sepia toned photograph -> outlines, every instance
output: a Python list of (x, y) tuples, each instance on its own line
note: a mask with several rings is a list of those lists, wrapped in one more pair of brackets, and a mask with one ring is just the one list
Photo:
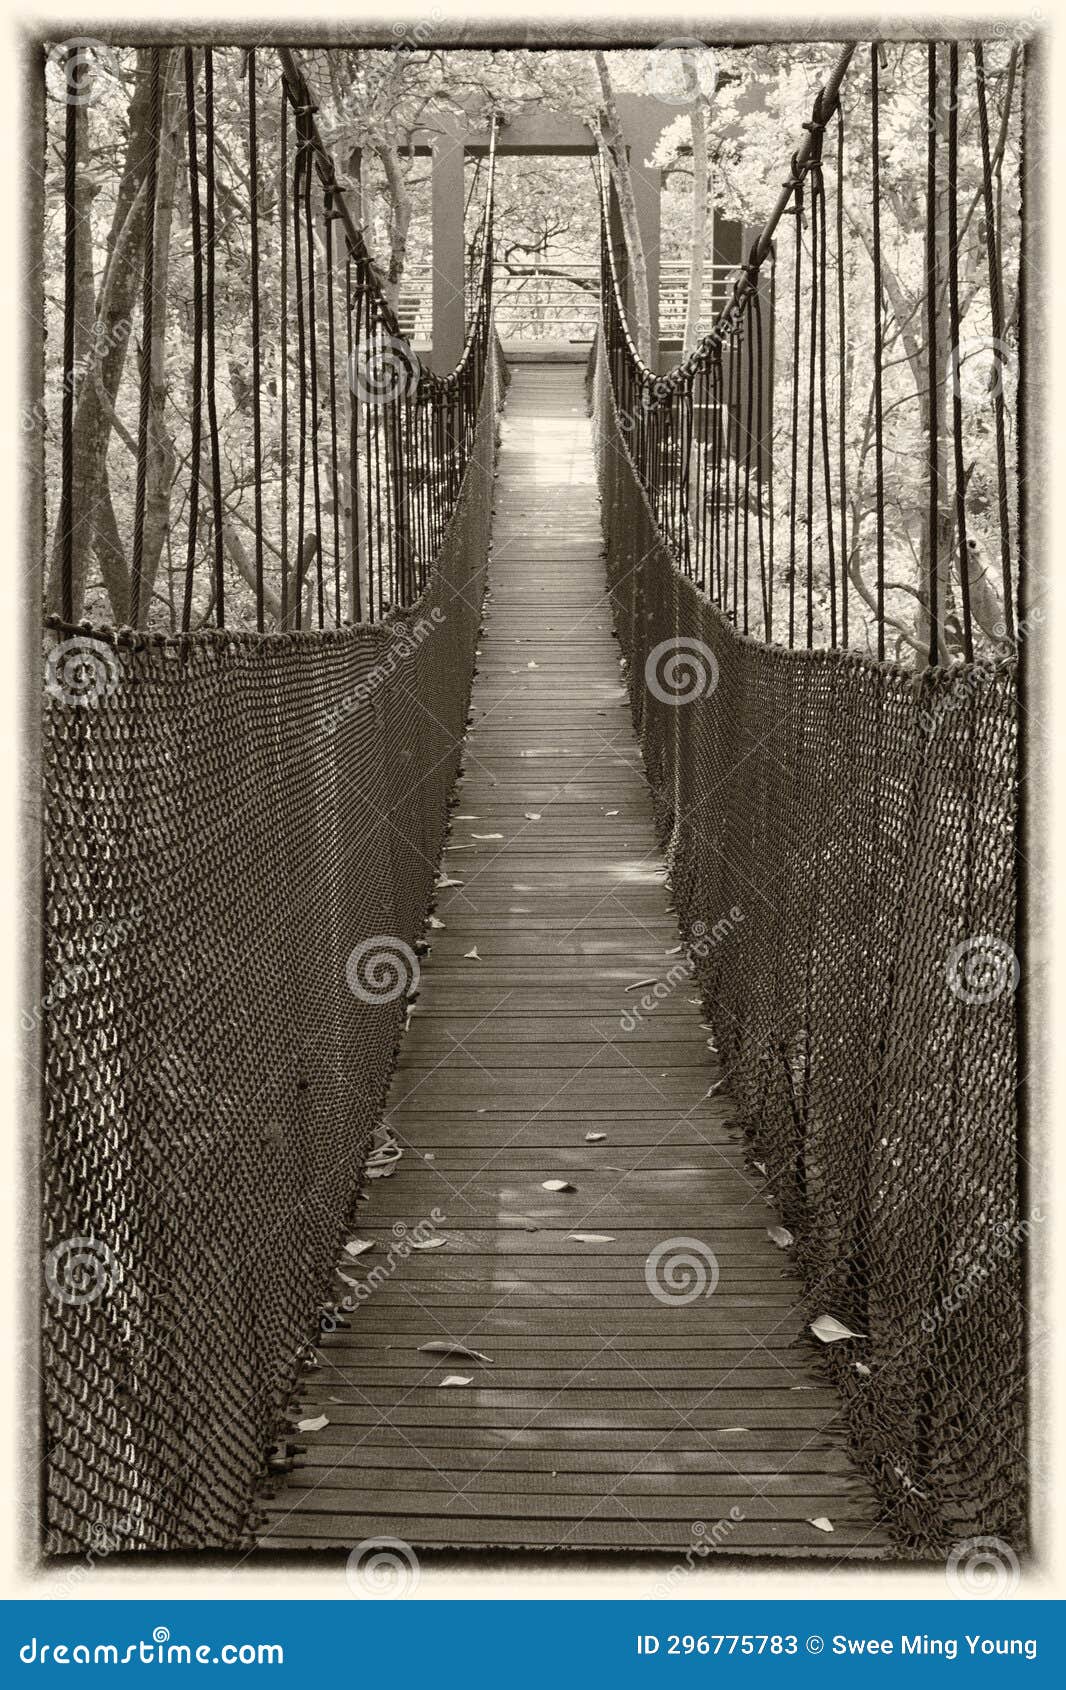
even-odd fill
[(1030, 1293), (1030, 1253), (1048, 1247), (1049, 1203), (1028, 1162), (1026, 993), (1027, 687), (1045, 619), (1045, 580), (1029, 566), (1034, 321), (1039, 318), (1040, 20), (784, 19), (775, 27), (612, 18), (608, 9), (559, 24), (505, 19), (75, 22), (24, 33), (26, 373), (17, 428), (26, 494), (30, 954), (19, 1007), (34, 1139), (24, 1200), (34, 1216), (28, 1386), (39, 1431), (17, 1533), (62, 1594), (85, 1595), (102, 1570), (204, 1564), (233, 1574), (310, 1568), (329, 1596), (424, 1596), (438, 1570), (501, 1566), (561, 1583), (579, 1569), (638, 1570), (641, 1597), (687, 1598), (700, 1571), (810, 1566), (827, 1584), (853, 1567), (932, 1570), (941, 1598), (1013, 1596), (1033, 1547), (1028, 1355), (1046, 1328)]

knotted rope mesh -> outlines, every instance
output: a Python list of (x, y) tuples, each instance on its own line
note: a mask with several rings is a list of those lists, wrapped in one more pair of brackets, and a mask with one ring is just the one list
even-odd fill
[[(1020, 1247), (1035, 1219), (1019, 1212), (1016, 1109), (1014, 838), (1017, 789), (1016, 662), (911, 671), (837, 650), (789, 651), (744, 637), (676, 566), (641, 490), (614, 407), (606, 358), (598, 355), (593, 374), (596, 437), (614, 618), (683, 935), (710, 934), (696, 973), (732, 1091), (742, 1108), (753, 1163), (764, 1169), (805, 1279), (812, 1318), (827, 1312), (859, 1337), (825, 1346), (855, 1450), (903, 1544), (924, 1552), (975, 1534), (997, 1534), (1019, 1547), (1024, 1528), (1023, 1316)], [(676, 665), (664, 687), (663, 662)]]
[(44, 1056), (43, 1214), (46, 1288), (43, 1304), (46, 1526), (51, 1550), (226, 1547), (242, 1542), (253, 1489), (314, 1325), (391, 1073), (419, 934), (431, 900), (464, 730), (487, 558), (500, 365), (494, 356), (484, 386), (475, 449), (430, 585), (401, 620), (325, 632), (258, 635), (212, 629), (172, 640), (66, 630), (50, 643), (44, 736), (45, 966), (41, 1010)]

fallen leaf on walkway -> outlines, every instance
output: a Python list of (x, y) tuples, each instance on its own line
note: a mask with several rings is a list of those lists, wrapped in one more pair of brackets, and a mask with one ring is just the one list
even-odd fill
[(605, 1140), (607, 1136), (605, 1133), (595, 1132), (588, 1132), (585, 1136), (586, 1142), (593, 1143), (601, 1142)]
[(605, 811), (605, 815), (608, 817), (614, 817), (618, 816), (619, 812), (617, 809)]
[(767, 1170), (765, 1164), (756, 1160), (753, 1165), (765, 1178), (767, 1174)]
[(441, 930), (445, 928), (445, 923), (441, 920), (431, 914), (427, 923), (432, 929)]
[(328, 1417), (323, 1414), (315, 1418), (303, 1420), (297, 1423), (297, 1430), (303, 1432), (318, 1432), (330, 1424)]
[(794, 1236), (788, 1229), (782, 1226), (768, 1227), (768, 1236), (771, 1241), (782, 1248), (786, 1248), (792, 1245), (794, 1241)]
[(447, 1239), (442, 1237), (435, 1237), (421, 1241), (412, 1241), (409, 1247), (413, 1250), (430, 1250), (442, 1247), (447, 1244)]
[(603, 1244), (616, 1241), (612, 1235), (604, 1235), (593, 1233), (578, 1233), (569, 1235), (572, 1240), (583, 1243), (590, 1244)]
[(436, 883), (438, 888), (456, 887), (465, 884), (462, 881), (451, 877), (446, 874), (442, 874), (438, 879)]
[(624, 989), (627, 993), (649, 986), (657, 984), (657, 977), (652, 977), (632, 983)]
[(834, 1529), (832, 1522), (825, 1516), (809, 1519), (808, 1523), (822, 1532), (831, 1533)]
[(439, 1388), (459, 1386), (468, 1386), (472, 1384), (472, 1379), (466, 1376), (450, 1375), (439, 1382)]
[(420, 1352), (432, 1354), (461, 1357), (465, 1359), (473, 1359), (492, 1365), (492, 1358), (457, 1341), (443, 1340), (434, 1340), (417, 1346)]
[(573, 1192), (577, 1189), (571, 1182), (564, 1180), (549, 1180), (542, 1183), (542, 1188), (552, 1192)]
[(526, 665), (527, 669), (533, 670), (540, 668), (536, 661), (531, 659)]
[(731, 1434), (740, 1434), (747, 1433), (749, 1429), (743, 1426), (733, 1426), (735, 1427), (724, 1428), (720, 1429), (720, 1435)]
[(525, 819), (532, 821), (539, 821), (541, 818), (541, 812), (524, 812)]
[(345, 1253), (353, 1258), (357, 1258), (374, 1247), (374, 1241), (354, 1239), (346, 1243), (344, 1247)]
[(503, 833), (495, 833), (485, 834), (471, 833), (471, 838), (475, 840), (490, 841), (503, 840)]
[(810, 1323), (810, 1329), (823, 1343), (827, 1343), (865, 1336), (864, 1334), (853, 1332), (833, 1316), (824, 1313)]
[(476, 946), (464, 954), (464, 959), (475, 960), (481, 960), (479, 954), (477, 947)]
[(869, 1366), (861, 1362), (855, 1362), (854, 1365), (855, 1370), (860, 1376), (867, 1377), (871, 1376), (871, 1370)]

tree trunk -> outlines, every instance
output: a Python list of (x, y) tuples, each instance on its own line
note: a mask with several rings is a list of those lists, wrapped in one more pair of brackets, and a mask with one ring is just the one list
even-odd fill
[(375, 137), (373, 144), (384, 170), (389, 201), (389, 259), (387, 275), (383, 283), (383, 290), (389, 306), (398, 315), (401, 284), (405, 269), (408, 237), (412, 214), (412, 208), (397, 150), (383, 138)]
[(692, 55), (683, 52), (682, 59), (689, 102), (693, 155), (693, 190), (691, 228), (691, 249), (686, 317), (682, 349), (683, 362), (695, 348), (699, 337), (705, 269), (705, 252), (707, 232), (708, 158), (706, 116)]
[(172, 488), (177, 466), (175, 446), (165, 422), (166, 384), (166, 336), (171, 224), (173, 214), (178, 162), (178, 100), (173, 94), (164, 100), (157, 189), (154, 255), (154, 298), (152, 340), (149, 348), (150, 396), (147, 449), (148, 457), (141, 593), (143, 620), (148, 620), (154, 584), (167, 534)]
[(610, 173), (616, 191), (629, 260), (633, 292), (637, 351), (649, 367), (654, 363), (651, 342), (650, 307), (646, 260), (637, 215), (629, 161), (604, 52), (596, 51), (593, 55), (599, 78), (603, 102), (600, 121)]
[[(76, 620), (82, 615), (89, 557), (94, 541), (112, 426), (112, 411), (124, 370), (131, 315), (139, 279), (140, 240), (144, 221), (144, 180), (146, 175), (152, 109), (150, 49), (138, 51), (136, 88), (129, 107), (129, 137), (108, 242), (108, 254), (96, 308), (94, 346), (89, 359), (101, 380), (92, 379), (88, 368), (80, 385), (73, 427), (73, 504), (75, 513), (73, 559), (73, 613)], [(97, 549), (116, 624), (125, 621), (128, 613), (129, 576), (111, 545), (105, 542)], [(53, 533), (46, 603), (49, 613), (61, 610), (61, 537), (57, 518)], [(163, 75), (169, 70), (171, 51), (163, 49)]]

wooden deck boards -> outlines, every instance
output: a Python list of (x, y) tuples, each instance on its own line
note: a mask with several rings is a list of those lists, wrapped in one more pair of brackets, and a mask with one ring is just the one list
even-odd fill
[[(760, 1177), (746, 1162), (731, 1100), (707, 1094), (721, 1075), (694, 992), (684, 981), (628, 1031), (622, 1017), (639, 1006), (634, 982), (664, 978), (681, 958), (605, 598), (595, 477), (580, 368), (522, 366), (513, 373), (501, 450), (488, 601), (462, 782), (444, 865), (456, 885), (441, 891), (417, 1006), (390, 1093), (387, 1121), (405, 1150), (394, 1176), (373, 1183), (357, 1229), (376, 1249), (339, 1265), (338, 1302), (379, 1265), (386, 1271), (323, 1345), (302, 1390), (301, 1416), (329, 1423), (296, 1439), (303, 1453), (263, 1503), (263, 1549), (351, 1548), (369, 1537), (400, 1537), (413, 1546), (592, 1549), (868, 1556), (886, 1551), (872, 1496), (846, 1455), (834, 1394), (816, 1366), (799, 1285), (766, 1230), (776, 1219)], [(648, 1255), (679, 1238), (714, 1254), (717, 1288), (688, 1301), (648, 1289)], [(445, 1247), (411, 1253), (389, 1270), (388, 1246), (435, 1214)], [(492, 1359), (425, 1355), (418, 1345), (454, 1340)], [(554, 1178), (571, 1183), (568, 1193), (543, 1189)]]

